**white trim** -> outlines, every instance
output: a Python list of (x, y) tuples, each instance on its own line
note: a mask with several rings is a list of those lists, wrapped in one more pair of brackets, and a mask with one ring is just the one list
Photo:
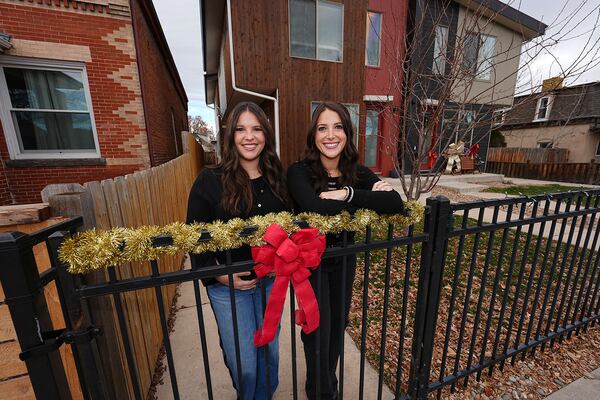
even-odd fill
[[(3, 127), (9, 153), (11, 159), (66, 159), (89, 158), (100, 158), (101, 154), (93, 110), (86, 67), (84, 63), (68, 61), (57, 61), (42, 59), (9, 56), (1, 55), (0, 60), (0, 106), (0, 118)], [(34, 109), (18, 109), (12, 107), (4, 72), (4, 67), (13, 67), (23, 69), (31, 69), (57, 71), (73, 70), (81, 73), (86, 102), (88, 110), (56, 110)], [(65, 113), (89, 113), (95, 147), (95, 151), (75, 150), (29, 150), (22, 152), (20, 148), (20, 139), (16, 132), (11, 112), (17, 110)]]
[[(508, 108), (497, 109), (492, 111), (492, 127), (500, 126), (504, 124), (505, 122), (506, 112), (507, 112), (512, 109), (510, 108), (512, 107), (506, 107)], [(501, 115), (500, 122), (496, 123), (495, 120), (495, 116), (497, 115)]]
[[(554, 97), (551, 93), (538, 99), (536, 106), (533, 122), (537, 122), (548, 121), (554, 99)], [(542, 99), (548, 99), (548, 104), (547, 102), (545, 117), (543, 118), (538, 118), (539, 111)]]
[(370, 67), (376, 68), (380, 67), (381, 63), (381, 54), (382, 40), (383, 18), (383, 12), (367, 10), (367, 20), (369, 27), (371, 26), (369, 18), (369, 13), (379, 14), (380, 18), (379, 22), (378, 39), (378, 44), (379, 48), (378, 53), (378, 61), (376, 65), (368, 64), (368, 40), (369, 28), (367, 31), (365, 42), (365, 66)]
[(363, 101), (370, 102), (391, 102), (394, 100), (394, 96), (386, 95), (367, 95), (363, 96)]
[(422, 101), (422, 105), (431, 106), (438, 106), (439, 102), (437, 99), (433, 99), (427, 98)]
[[(233, 44), (234, 46), (232, 22), (231, 0), (227, 0), (227, 25), (229, 37), (229, 44), (231, 71), (231, 82), (233, 91), (248, 94), (260, 98), (273, 101), (274, 103), (274, 119), (275, 141), (276, 152), (279, 157), (280, 155), (280, 133), (279, 118), (280, 120), (279, 111), (279, 91), (277, 87), (275, 97), (244, 89), (238, 87), (236, 83), (234, 49)], [(226, 92), (222, 95), (226, 96)]]

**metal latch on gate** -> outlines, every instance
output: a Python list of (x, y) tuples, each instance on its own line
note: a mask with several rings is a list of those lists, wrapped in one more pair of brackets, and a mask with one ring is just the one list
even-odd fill
[(78, 344), (89, 343), (96, 337), (102, 334), (101, 329), (90, 325), (86, 330), (78, 331), (68, 331), (65, 329), (56, 330), (47, 332), (42, 332), (43, 343), (20, 353), (19, 356), (20, 360), (24, 361), (30, 358), (50, 353), (50, 352), (58, 350), (63, 344)]

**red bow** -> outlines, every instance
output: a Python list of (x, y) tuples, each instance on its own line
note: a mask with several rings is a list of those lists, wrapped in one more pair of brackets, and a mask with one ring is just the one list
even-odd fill
[(260, 247), (252, 247), (252, 256), (257, 265), (253, 268), (260, 279), (269, 273), (275, 272), (276, 278), (272, 287), (264, 316), (262, 328), (256, 332), (254, 342), (255, 346), (262, 346), (272, 341), (275, 336), (282, 312), (290, 279), (293, 285), (299, 308), (295, 313), (295, 319), (297, 324), (302, 326), (303, 331), (307, 334), (312, 332), (318, 328), (320, 317), (318, 305), (314, 292), (308, 278), (313, 270), (319, 266), (325, 247), (325, 235), (319, 235), (316, 228), (301, 229), (290, 237), (279, 225), (273, 224), (267, 228), (263, 240), (267, 243)]

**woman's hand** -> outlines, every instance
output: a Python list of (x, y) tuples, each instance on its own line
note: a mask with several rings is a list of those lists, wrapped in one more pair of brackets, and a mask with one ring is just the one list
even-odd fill
[(376, 182), (375, 182), (372, 188), (372, 191), (392, 191), (393, 189), (393, 187), (388, 182), (384, 181), (378, 181)]
[(320, 192), (319, 196), (321, 199), (325, 199), (343, 201), (347, 198), (348, 193), (347, 190), (343, 189), (339, 189), (339, 190)]
[[(244, 272), (236, 273), (233, 274), (233, 288), (240, 290), (247, 290), (251, 289), (255, 287), (259, 279), (245, 280), (241, 279), (242, 276), (248, 276), (252, 273), (249, 271)], [(214, 278), (220, 283), (227, 286), (229, 285), (229, 275), (221, 275)]]

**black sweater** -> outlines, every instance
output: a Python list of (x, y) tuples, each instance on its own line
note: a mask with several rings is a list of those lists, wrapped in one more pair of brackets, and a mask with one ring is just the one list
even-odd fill
[[(310, 168), (304, 159), (293, 164), (287, 170), (287, 179), (289, 192), (294, 202), (296, 212), (313, 212), (325, 215), (336, 215), (345, 210), (351, 213), (361, 208), (372, 210), (382, 214), (404, 213), (404, 204), (399, 194), (395, 191), (372, 191), (373, 184), (381, 180), (368, 168), (361, 165), (357, 165), (357, 180), (353, 186), (354, 195), (350, 203), (337, 200), (321, 199), (318, 192), (314, 189)], [(322, 265), (327, 270), (340, 265), (340, 259), (324, 259)], [(341, 235), (327, 235), (327, 246), (339, 245), (341, 239)], [(336, 178), (329, 180), (329, 189), (341, 189), (340, 182)], [(348, 243), (353, 243), (353, 235), (348, 234)]]
[[(248, 218), (257, 215), (264, 215), (272, 212), (289, 211), (285, 204), (276, 197), (263, 177), (256, 178), (251, 180), (253, 192), (253, 204), (249, 213), (244, 212), (240, 215), (233, 215), (224, 209), (221, 202), (223, 194), (222, 178), (222, 168), (205, 168), (198, 176), (191, 189), (188, 200), (187, 219), (188, 224), (196, 222), (213, 222), (217, 220), (225, 222), (235, 217)], [(191, 254), (191, 263), (193, 269), (220, 264), (225, 264), (225, 252), (206, 252), (201, 254)], [(243, 246), (236, 249), (231, 250), (231, 262), (252, 260), (249, 246)], [(216, 283), (216, 279), (207, 279), (202, 282), (206, 285)]]

